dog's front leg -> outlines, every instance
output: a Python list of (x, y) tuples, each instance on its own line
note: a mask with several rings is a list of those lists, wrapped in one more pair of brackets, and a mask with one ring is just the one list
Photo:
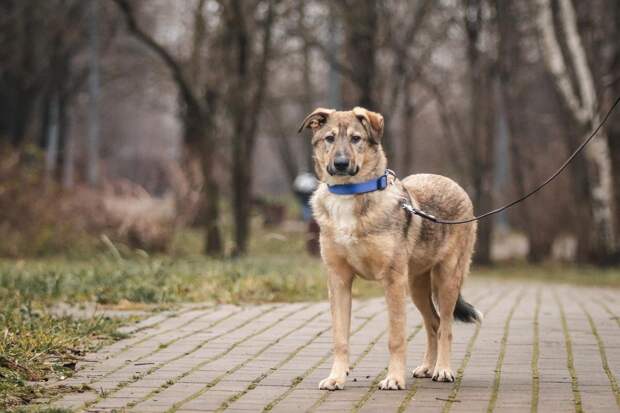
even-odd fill
[(406, 290), (407, 275), (405, 265), (405, 270), (399, 273), (393, 272), (384, 278), (384, 286), (388, 310), (389, 324), (389, 343), (388, 343), (390, 355), (388, 370), (386, 378), (379, 383), (379, 388), (383, 390), (397, 390), (405, 388), (406, 350)]
[(336, 266), (330, 266), (328, 280), (330, 305), (331, 309), (334, 359), (331, 371), (329, 377), (321, 381), (319, 385), (319, 389), (333, 390), (339, 390), (343, 389), (349, 367), (349, 343), (351, 308), (351, 292), (353, 276), (353, 272), (345, 265), (338, 265)]

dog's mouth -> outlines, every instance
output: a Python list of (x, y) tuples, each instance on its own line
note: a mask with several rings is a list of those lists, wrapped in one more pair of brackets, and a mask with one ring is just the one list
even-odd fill
[(342, 170), (340, 170), (334, 167), (334, 166), (330, 164), (326, 168), (328, 173), (332, 176), (355, 176), (359, 171), (359, 167), (357, 166), (352, 166), (346, 169)]

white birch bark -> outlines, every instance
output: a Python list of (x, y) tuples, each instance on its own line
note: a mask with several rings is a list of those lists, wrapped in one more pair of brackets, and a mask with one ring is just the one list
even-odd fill
[[(564, 55), (557, 37), (552, 13), (551, 0), (535, 0), (538, 10), (537, 24), (539, 31), (543, 58), (559, 92), (575, 119), (585, 130), (597, 125), (600, 120), (597, 109), (596, 91), (592, 75), (580, 37), (574, 8), (570, 0), (559, 0), (559, 20), (562, 24), (568, 56)], [(599, 246), (605, 249), (607, 253), (613, 252), (615, 248), (613, 213), (613, 193), (611, 161), (607, 139), (603, 132), (599, 132), (599, 136), (592, 140), (584, 151), (589, 164), (590, 198), (594, 222), (594, 239)], [(575, 69), (578, 92), (574, 87), (568, 72), (568, 65)]]

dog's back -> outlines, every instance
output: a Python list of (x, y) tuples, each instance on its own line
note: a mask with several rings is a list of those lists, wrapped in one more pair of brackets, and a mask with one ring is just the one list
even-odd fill
[(472, 202), (464, 189), (451, 179), (444, 176), (432, 174), (417, 174), (409, 176), (402, 180), (403, 183), (409, 192), (417, 201), (422, 210), (443, 219), (452, 220), (467, 218), (472, 216), (473, 210)]

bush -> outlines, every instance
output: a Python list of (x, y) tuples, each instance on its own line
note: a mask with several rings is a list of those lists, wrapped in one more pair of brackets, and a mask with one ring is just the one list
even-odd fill
[(167, 251), (173, 240), (175, 231), (181, 220), (178, 213), (176, 196), (172, 194), (161, 198), (153, 197), (138, 185), (123, 180), (105, 183), (100, 191), (80, 186), (64, 192), (53, 179), (46, 179), (41, 167), (43, 163), (36, 151), (30, 152), (15, 152), (0, 159), (0, 236), (3, 241), (0, 245), (0, 256), (19, 257), (45, 256), (58, 254), (80, 256), (102, 250), (108, 250), (118, 243), (133, 249), (162, 252)]

